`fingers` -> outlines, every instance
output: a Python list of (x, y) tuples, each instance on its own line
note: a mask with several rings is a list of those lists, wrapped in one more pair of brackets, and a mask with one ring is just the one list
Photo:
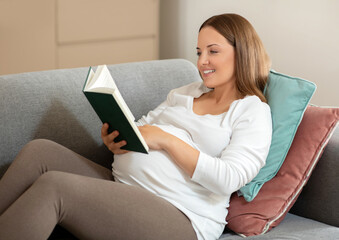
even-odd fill
[(114, 153), (114, 155), (124, 154), (129, 152), (129, 151), (121, 149), (117, 150), (115, 150)]
[(107, 145), (106, 145), (109, 150), (115, 154), (120, 154), (127, 153), (128, 151), (120, 148), (124, 146), (127, 144), (126, 141), (122, 140), (124, 141), (121, 141), (116, 143), (113, 141)]
[(123, 141), (116, 142), (112, 141), (110, 142), (106, 145), (111, 151), (116, 150), (121, 150), (119, 149), (127, 144), (126, 141), (122, 140)]
[(109, 127), (107, 123), (104, 123), (101, 130), (101, 137), (103, 141), (103, 142), (109, 150), (115, 154), (122, 154), (127, 152), (129, 151), (121, 149), (121, 147), (125, 146), (128, 143), (124, 140), (118, 142), (114, 142), (114, 140), (119, 134), (119, 132), (117, 131), (113, 131), (112, 133), (108, 134), (108, 131), (107, 133)]
[(106, 138), (108, 142), (109, 143), (113, 141), (114, 141), (114, 140), (119, 134), (120, 133), (116, 130), (114, 131), (110, 134), (108, 134), (107, 133)]
[(110, 134), (108, 134), (109, 125), (106, 123), (104, 123), (101, 129), (101, 137), (104, 137)]
[(119, 134), (118, 130), (117, 132), (116, 130), (109, 134), (108, 131), (109, 126), (106, 122), (105, 124), (103, 124), (101, 131), (101, 136), (104, 142), (105, 142), (106, 140), (107, 144), (113, 141)]
[(120, 148), (124, 146), (128, 143), (124, 140), (118, 142), (114, 142), (115, 137), (118, 136), (118, 132), (116, 131), (115, 131), (109, 135), (105, 138), (104, 143), (109, 150), (115, 154), (121, 154), (127, 152), (127, 151), (122, 149)]

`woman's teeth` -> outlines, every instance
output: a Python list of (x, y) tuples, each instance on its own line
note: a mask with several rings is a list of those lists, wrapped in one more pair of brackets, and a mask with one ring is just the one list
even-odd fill
[(206, 70), (202, 72), (205, 74), (211, 73), (216, 71), (214, 70)]

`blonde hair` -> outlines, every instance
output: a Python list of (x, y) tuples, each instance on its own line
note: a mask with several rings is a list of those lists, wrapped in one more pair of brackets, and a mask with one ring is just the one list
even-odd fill
[(236, 68), (235, 73), (237, 89), (242, 96), (251, 95), (256, 95), (264, 102), (268, 102), (263, 94), (263, 93), (268, 77), (271, 64), (268, 56), (261, 40), (253, 27), (248, 20), (237, 14), (220, 14), (212, 17), (206, 20), (200, 27), (199, 32), (203, 28), (208, 26), (212, 27), (227, 39), (228, 42), (235, 48), (236, 60)]

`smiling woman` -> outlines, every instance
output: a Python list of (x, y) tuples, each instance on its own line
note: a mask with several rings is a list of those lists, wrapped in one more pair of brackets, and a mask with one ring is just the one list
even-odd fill
[[(202, 65), (204, 62), (200, 61), (201, 53), (199, 50), (200, 39), (202, 44), (208, 44), (203, 42), (206, 38), (210, 38), (210, 41), (217, 41), (213, 44), (212, 42), (205, 46), (210, 46), (210, 55), (218, 54), (217, 43), (221, 44), (226, 49), (232, 47), (235, 53), (235, 76), (236, 80), (235, 82), (237, 89), (242, 96), (251, 95), (257, 95), (262, 101), (266, 102), (266, 100), (262, 93), (267, 80), (269, 71), (271, 64), (261, 40), (252, 25), (244, 18), (236, 14), (224, 14), (220, 15), (214, 16), (205, 21), (200, 28), (198, 40), (198, 57), (199, 55), (198, 66), (201, 75), (205, 69)], [(233, 69), (233, 65), (227, 65), (228, 69)], [(228, 42), (228, 47), (225, 42)], [(202, 75), (204, 80), (204, 75)]]
[[(235, 49), (219, 32), (212, 27), (205, 27), (200, 30), (198, 38), (198, 43), (197, 52), (198, 58), (197, 65), (205, 86), (215, 90), (204, 94), (198, 98), (195, 98), (194, 103), (194, 112), (201, 115), (209, 113), (215, 115), (227, 111), (231, 103), (235, 100), (243, 98), (243, 97), (237, 89), (236, 85), (235, 68)], [(213, 104), (217, 107), (215, 108), (207, 108)], [(204, 112), (204, 110), (208, 110), (208, 112)]]
[(168, 94), (164, 102), (138, 120), (137, 124), (143, 137), (150, 149), (149, 154), (120, 151), (126, 140), (116, 141), (119, 131), (107, 132), (108, 125), (104, 123), (101, 133), (102, 141), (115, 156), (111, 171), (100, 166), (51, 141), (37, 140), (28, 143), (19, 154), (0, 182), (0, 239), (46, 239), (56, 224), (60, 224), (80, 239), (164, 239), (207, 240), (218, 239), (224, 230), (231, 194), (250, 182), (265, 164), (271, 142), (272, 130), (271, 110), (262, 95), (261, 91), (267, 79), (268, 59), (257, 36), (249, 23), (240, 16), (232, 14), (226, 14), (213, 17), (205, 22), (201, 28), (198, 40), (199, 70), (204, 82), (196, 81), (172, 90)]
[(230, 84), (235, 85), (235, 51), (233, 46), (228, 43), (228, 42), (218, 31), (211, 27), (205, 27), (200, 31), (198, 39), (197, 55), (199, 56), (197, 65), (204, 82), (207, 87), (214, 88), (217, 86), (221, 86), (225, 87), (225, 85)]

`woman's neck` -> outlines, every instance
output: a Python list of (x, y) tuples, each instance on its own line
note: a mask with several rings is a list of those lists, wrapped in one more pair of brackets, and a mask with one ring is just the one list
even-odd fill
[(219, 104), (229, 104), (235, 100), (243, 98), (244, 97), (240, 94), (235, 85), (233, 85), (231, 86), (221, 87), (217, 87), (215, 88), (207, 94), (207, 97), (218, 105)]
[(214, 89), (206, 93), (205, 93), (199, 97), (194, 99), (193, 108), (193, 112), (199, 115), (203, 115), (207, 114), (218, 115), (228, 111), (229, 108), (233, 101), (237, 100), (242, 98), (236, 89), (224, 88), (214, 88)]

